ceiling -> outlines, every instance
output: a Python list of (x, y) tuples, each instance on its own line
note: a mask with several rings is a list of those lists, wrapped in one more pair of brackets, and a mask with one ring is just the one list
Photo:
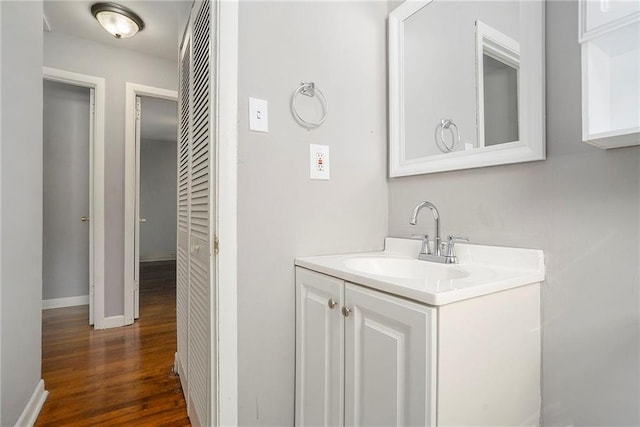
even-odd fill
[[(117, 0), (117, 3), (130, 9), (140, 16), (145, 23), (145, 28), (131, 39), (116, 39), (101, 28), (90, 12), (90, 6), (98, 1), (70, 0), (44, 0), (44, 26), (48, 26), (51, 32), (64, 34), (105, 44), (114, 47), (131, 50), (177, 62), (177, 66), (179, 35), (179, 20), (188, 14), (193, 0), (149, 0), (141, 1)], [(165, 142), (177, 142), (177, 102), (147, 97), (142, 97), (141, 139)]]
[(44, 0), (44, 19), (48, 23), (51, 32), (60, 33), (94, 41), (109, 45), (128, 49), (174, 61), (178, 58), (179, 29), (178, 29), (180, 17), (187, 15), (193, 0), (149, 0), (143, 1), (117, 0), (117, 3), (132, 10), (142, 18), (145, 23), (145, 28), (131, 39), (116, 39), (103, 30), (90, 12), (90, 6), (98, 1), (70, 0)]
[(142, 105), (140, 136), (142, 140), (149, 140), (161, 142), (177, 142), (177, 101), (168, 100), (148, 97), (141, 97)]

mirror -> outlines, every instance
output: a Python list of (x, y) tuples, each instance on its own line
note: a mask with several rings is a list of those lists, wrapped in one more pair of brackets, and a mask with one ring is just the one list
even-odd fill
[(544, 97), (544, 1), (514, 0), (497, 1), (409, 0), (397, 7), (389, 17), (390, 176), (395, 177), (545, 159)]

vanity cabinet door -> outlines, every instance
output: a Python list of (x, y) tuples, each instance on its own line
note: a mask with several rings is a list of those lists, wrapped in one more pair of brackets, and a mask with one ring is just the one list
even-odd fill
[(296, 397), (295, 422), (296, 426), (341, 426), (344, 418), (344, 366), (343, 362), (344, 348), (344, 322), (342, 314), (344, 281), (297, 267), (296, 272)]
[(345, 289), (345, 426), (435, 426), (436, 380), (436, 333), (437, 314), (436, 309), (347, 283)]

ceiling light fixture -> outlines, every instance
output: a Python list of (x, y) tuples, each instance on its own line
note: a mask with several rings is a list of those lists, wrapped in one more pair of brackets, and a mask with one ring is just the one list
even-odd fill
[(125, 7), (115, 3), (106, 2), (108, 3), (96, 3), (91, 6), (91, 13), (106, 31), (118, 39), (124, 39), (132, 37), (144, 28), (144, 22), (136, 13)]

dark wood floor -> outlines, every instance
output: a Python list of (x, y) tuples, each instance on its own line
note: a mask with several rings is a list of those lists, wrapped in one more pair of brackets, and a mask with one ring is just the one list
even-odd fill
[(49, 395), (35, 426), (190, 426), (179, 380), (172, 372), (176, 342), (175, 285), (175, 262), (155, 263), (143, 263), (140, 270), (140, 319), (130, 326), (105, 330), (94, 330), (88, 323), (88, 306), (83, 306), (43, 310), (43, 378)]

